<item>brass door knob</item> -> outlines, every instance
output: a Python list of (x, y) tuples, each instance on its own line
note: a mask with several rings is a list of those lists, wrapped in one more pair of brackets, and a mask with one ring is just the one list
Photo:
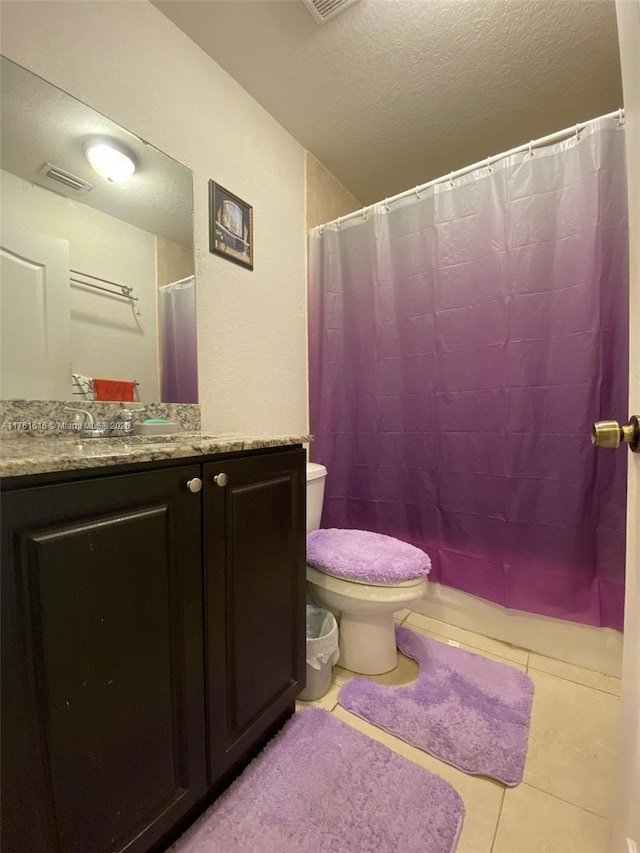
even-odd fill
[(189, 491), (193, 493), (197, 493), (200, 492), (203, 486), (202, 480), (199, 478), (194, 478), (187, 481), (186, 486)]
[(604, 448), (617, 448), (621, 442), (628, 443), (631, 451), (636, 452), (640, 449), (640, 422), (638, 416), (634, 415), (629, 418), (629, 424), (625, 426), (621, 426), (617, 421), (605, 421), (597, 422), (593, 425), (591, 435), (592, 444), (597, 447)]
[(226, 486), (228, 482), (228, 475), (225, 473), (219, 473), (213, 477), (214, 483), (220, 487)]

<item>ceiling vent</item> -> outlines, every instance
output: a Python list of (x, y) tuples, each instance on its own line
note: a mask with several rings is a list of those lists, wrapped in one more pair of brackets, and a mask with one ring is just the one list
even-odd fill
[(39, 171), (42, 176), (63, 186), (68, 189), (72, 190), (78, 194), (85, 194), (94, 188), (94, 185), (50, 163), (45, 163)]
[(300, 0), (318, 24), (322, 24), (341, 12), (348, 6), (352, 5), (357, 0)]

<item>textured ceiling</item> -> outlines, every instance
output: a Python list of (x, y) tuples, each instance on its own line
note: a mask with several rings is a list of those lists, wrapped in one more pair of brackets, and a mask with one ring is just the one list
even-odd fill
[[(191, 171), (86, 105), (2, 56), (0, 65), (1, 135), (1, 167), (7, 171), (150, 232), (188, 246), (193, 244), (192, 226), (193, 208)], [(134, 153), (139, 166), (130, 180), (120, 184), (109, 183), (96, 174), (85, 157), (82, 144), (91, 135), (104, 135), (122, 143)], [(84, 196), (48, 180), (38, 171), (47, 161), (95, 185), (93, 189)]]
[(208, 53), (363, 202), (368, 204), (535, 138), (618, 108), (622, 100), (614, 0), (362, 0), (319, 27), (298, 0), (156, 0), (153, 4)]

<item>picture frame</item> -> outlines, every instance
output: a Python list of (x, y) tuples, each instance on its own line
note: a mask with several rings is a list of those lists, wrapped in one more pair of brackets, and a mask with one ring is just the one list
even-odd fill
[(253, 224), (253, 207), (213, 180), (209, 180), (209, 251), (221, 256), (248, 269), (253, 270), (254, 243)]

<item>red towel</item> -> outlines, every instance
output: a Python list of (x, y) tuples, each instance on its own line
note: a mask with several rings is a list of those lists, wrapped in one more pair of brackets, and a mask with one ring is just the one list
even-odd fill
[(93, 379), (93, 388), (95, 399), (99, 401), (115, 401), (128, 402), (134, 400), (134, 381), (121, 381), (105, 379)]

